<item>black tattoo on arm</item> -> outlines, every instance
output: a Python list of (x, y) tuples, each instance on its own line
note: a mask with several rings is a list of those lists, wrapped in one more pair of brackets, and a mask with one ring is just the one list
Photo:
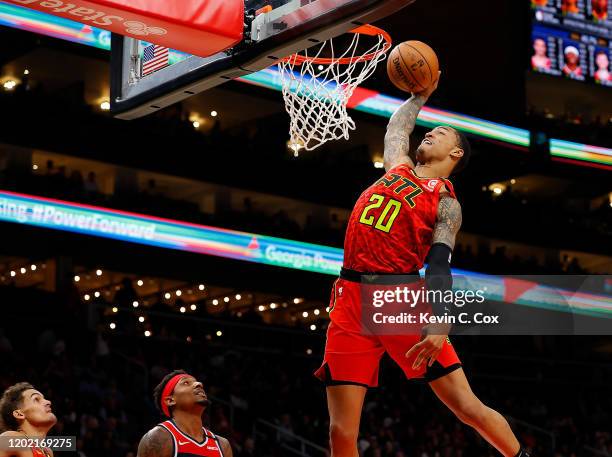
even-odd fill
[(160, 427), (155, 427), (145, 434), (141, 440), (138, 447), (137, 457), (171, 457), (173, 452), (173, 445), (171, 436), (166, 430)]
[(400, 164), (405, 163), (414, 168), (415, 164), (409, 156), (409, 139), (415, 127), (418, 114), (425, 103), (427, 98), (414, 94), (411, 98), (402, 104), (392, 116), (388, 124), (384, 144), (384, 164), (387, 171)]
[(454, 248), (456, 236), (459, 231), (462, 221), (462, 212), (461, 207), (457, 200), (446, 194), (441, 196), (438, 206), (437, 215), (437, 220), (434, 228), (432, 244), (437, 243), (444, 243), (452, 249)]
[(218, 436), (219, 442), (222, 448), (223, 456), (226, 457), (233, 457), (233, 452), (230, 444), (228, 440), (225, 438)]

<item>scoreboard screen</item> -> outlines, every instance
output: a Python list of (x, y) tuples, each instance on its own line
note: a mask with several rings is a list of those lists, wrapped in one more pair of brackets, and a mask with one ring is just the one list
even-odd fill
[(580, 81), (593, 82), (600, 85), (612, 87), (612, 75), (610, 65), (612, 54), (612, 0), (530, 0), (533, 14), (533, 24), (531, 42), (530, 66), (533, 71)]

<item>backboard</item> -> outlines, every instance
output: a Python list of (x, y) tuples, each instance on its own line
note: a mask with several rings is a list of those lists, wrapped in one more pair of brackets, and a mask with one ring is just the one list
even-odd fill
[(111, 111), (117, 118), (132, 119), (144, 116), (191, 96), (241, 76), (261, 70), (292, 54), (342, 34), (361, 25), (373, 22), (392, 14), (414, 2), (414, 0), (245, 0), (245, 28), (243, 41), (234, 47), (205, 58), (190, 55), (174, 50), (160, 49), (145, 41), (113, 34), (111, 48)]

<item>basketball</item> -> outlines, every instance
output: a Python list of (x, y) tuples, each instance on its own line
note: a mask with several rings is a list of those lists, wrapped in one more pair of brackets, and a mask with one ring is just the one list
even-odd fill
[(399, 44), (391, 51), (387, 63), (387, 71), (390, 79), (396, 87), (403, 91), (415, 93), (421, 92), (428, 89), (438, 76), (439, 64), (437, 56), (435, 52), (431, 47), (424, 43), (419, 41), (407, 41)]

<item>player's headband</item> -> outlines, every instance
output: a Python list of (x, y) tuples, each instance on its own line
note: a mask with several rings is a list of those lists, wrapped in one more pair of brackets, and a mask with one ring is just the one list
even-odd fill
[(168, 417), (172, 417), (170, 415), (169, 407), (165, 403), (165, 398), (172, 395), (174, 389), (180, 380), (186, 377), (190, 377), (191, 375), (183, 373), (184, 374), (178, 374), (172, 377), (166, 384), (164, 388), (160, 399), (161, 407), (162, 412)]

